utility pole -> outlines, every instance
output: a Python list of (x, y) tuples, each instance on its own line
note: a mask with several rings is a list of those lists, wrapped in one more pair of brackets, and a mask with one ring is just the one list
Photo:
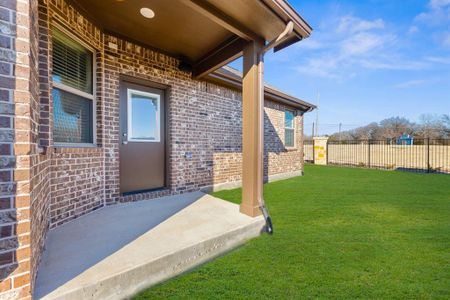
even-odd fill
[(341, 133), (342, 123), (339, 123), (339, 141), (341, 141)]
[(315, 124), (313, 121), (312, 126), (312, 139), (315, 135)]

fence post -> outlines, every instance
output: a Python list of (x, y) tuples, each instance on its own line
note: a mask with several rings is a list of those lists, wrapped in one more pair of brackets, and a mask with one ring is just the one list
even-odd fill
[(313, 164), (315, 164), (315, 145), (314, 136), (312, 139), (312, 156)]
[(370, 153), (371, 149), (370, 144), (370, 139), (368, 139), (368, 168), (372, 167), (371, 166), (371, 157)]
[(430, 139), (428, 136), (427, 141), (427, 173), (430, 173)]
[(317, 164), (322, 165), (326, 165), (328, 161), (328, 157), (327, 152), (328, 145), (327, 143), (328, 137), (325, 136), (317, 137), (318, 136), (314, 137), (314, 163)]

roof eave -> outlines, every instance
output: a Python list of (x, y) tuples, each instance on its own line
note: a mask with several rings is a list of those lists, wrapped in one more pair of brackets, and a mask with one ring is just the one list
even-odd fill
[[(267, 99), (282, 103), (298, 109), (304, 112), (309, 112), (315, 109), (317, 107), (312, 104), (282, 92), (267, 85), (264, 85), (264, 94)], [(218, 83), (233, 88), (238, 89), (242, 89), (242, 78), (239, 76), (234, 74), (230, 74), (231, 72), (223, 69), (219, 69), (207, 75), (204, 79)]]
[(278, 51), (295, 43), (309, 37), (311, 34), (313, 29), (298, 13), (286, 0), (261, 0), (264, 4), (284, 22), (287, 24), (290, 21), (292, 21), (294, 25), (294, 31), (293, 35), (284, 42), (276, 47), (274, 50)]

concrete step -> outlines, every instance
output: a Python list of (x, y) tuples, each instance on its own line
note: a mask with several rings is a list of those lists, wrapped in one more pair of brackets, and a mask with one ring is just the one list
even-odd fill
[[(251, 218), (239, 213), (239, 206), (202, 193), (191, 193), (135, 203), (115, 205), (81, 218), (51, 231), (49, 237), (50, 243), (44, 255), (39, 271), (35, 295), (36, 299), (121, 299), (129, 297), (144, 289), (185, 272), (234, 248), (259, 235), (264, 225), (263, 217)], [(71, 272), (78, 261), (84, 268), (76, 272), (57, 286), (52, 281), (67, 276), (67, 272)], [(100, 244), (105, 244), (105, 239), (95, 239), (104, 234), (109, 235), (108, 240), (116, 246), (105, 251)], [(161, 218), (162, 210), (168, 214), (156, 226), (149, 226), (153, 219)], [(87, 228), (98, 230), (98, 234), (78, 234)], [(123, 237), (128, 232), (126, 226), (136, 237)], [(91, 255), (97, 256), (87, 267), (83, 261), (91, 261)], [(173, 209), (161, 209), (165, 205)], [(106, 233), (104, 227), (109, 228)], [(142, 231), (135, 228), (142, 227)], [(66, 243), (73, 243), (72, 247)], [(99, 260), (98, 253), (102, 254)]]

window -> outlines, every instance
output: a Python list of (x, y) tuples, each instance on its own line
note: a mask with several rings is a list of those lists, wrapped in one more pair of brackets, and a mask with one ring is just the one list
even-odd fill
[(53, 28), (53, 55), (52, 57), (53, 69), (52, 77), (53, 81), (53, 88), (52, 93), (54, 118), (53, 139), (56, 144), (90, 144), (94, 143), (94, 103), (93, 80), (93, 52), (87, 49), (56, 28)]
[(160, 97), (159, 95), (146, 92), (128, 89), (128, 140), (138, 142), (160, 142)]
[(295, 131), (294, 116), (294, 112), (290, 111), (285, 111), (285, 147), (294, 147), (295, 145)]

